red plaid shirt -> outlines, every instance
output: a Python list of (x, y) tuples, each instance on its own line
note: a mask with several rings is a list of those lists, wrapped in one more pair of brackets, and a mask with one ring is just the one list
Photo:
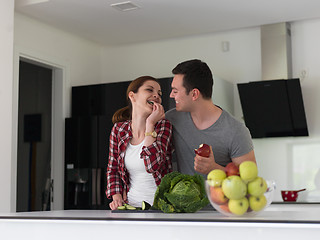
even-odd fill
[[(129, 179), (129, 173), (125, 166), (124, 158), (127, 146), (132, 137), (131, 121), (115, 123), (110, 135), (109, 158), (107, 169), (107, 187), (106, 194), (108, 198), (115, 194), (121, 194), (125, 191), (128, 192), (130, 186)], [(162, 119), (155, 126), (155, 130), (157, 134), (156, 140), (149, 147), (143, 146), (140, 156), (144, 161), (145, 168), (147, 172), (152, 174), (157, 185), (159, 185), (163, 176), (172, 171), (172, 165), (171, 161), (172, 153), (172, 125), (168, 120)]]

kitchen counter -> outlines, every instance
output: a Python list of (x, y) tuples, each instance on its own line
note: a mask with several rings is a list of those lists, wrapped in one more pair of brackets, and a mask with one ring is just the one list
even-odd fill
[(283, 222), (290, 223), (311, 223), (320, 224), (320, 205), (298, 204), (272, 204), (272, 205), (255, 216), (245, 217), (227, 217), (214, 210), (202, 210), (195, 213), (182, 213), (166, 214), (159, 211), (128, 211), (92, 210), (68, 210), (54, 211), (32, 212), (25, 212), (1, 214), (0, 219), (14, 219), (45, 220), (84, 220), (107, 221), (170, 221), (175, 222), (179, 221), (188, 222), (262, 222), (279, 223)]
[(119, 212), (100, 210), (72, 210), (58, 211), (14, 213), (0, 214), (0, 239), (38, 239), (56, 239), (60, 238), (67, 239), (70, 234), (70, 238), (79, 240), (84, 239), (102, 237), (106, 237), (111, 238), (116, 237), (136, 239), (161, 239), (165, 238), (172, 239), (191, 239), (211, 236), (220, 237), (224, 239), (278, 239), (280, 235), (290, 239), (301, 239), (306, 236), (311, 237), (318, 237), (320, 234), (320, 204), (273, 204), (264, 211), (255, 216), (249, 217), (227, 217), (213, 210), (207, 210), (199, 211), (195, 213), (167, 214), (159, 212)]

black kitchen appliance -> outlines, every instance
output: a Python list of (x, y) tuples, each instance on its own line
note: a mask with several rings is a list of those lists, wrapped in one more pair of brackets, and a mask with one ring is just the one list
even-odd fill
[(302, 93), (299, 79), (290, 79), (288, 80), (277, 80), (261, 81), (237, 84), (245, 123), (249, 129), (253, 138), (281, 137), (292, 136), (309, 136), (303, 100)]

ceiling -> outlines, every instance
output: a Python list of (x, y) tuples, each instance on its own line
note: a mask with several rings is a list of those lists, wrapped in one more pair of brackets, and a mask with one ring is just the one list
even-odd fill
[(132, 0), (131, 3), (138, 6), (138, 10), (120, 11), (109, 5), (127, 0), (15, 0), (15, 11), (69, 32), (105, 45), (117, 45), (159, 40), (206, 34), (216, 32), (283, 22), (290, 22), (316, 18), (320, 18), (320, 0), (314, 0)]

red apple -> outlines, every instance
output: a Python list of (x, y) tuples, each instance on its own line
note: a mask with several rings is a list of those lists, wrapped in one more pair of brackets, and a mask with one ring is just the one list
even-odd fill
[(226, 165), (225, 169), (227, 176), (230, 176), (235, 175), (240, 176), (239, 169), (240, 168), (233, 163), (234, 162), (230, 162), (230, 163)]
[(198, 149), (193, 150), (195, 151), (195, 155), (196, 154), (203, 157), (209, 157), (210, 153), (210, 146), (206, 144), (201, 144)]
[(222, 205), (220, 205), (220, 209), (225, 212), (230, 213), (229, 206), (228, 208), (228, 203)]
[(210, 194), (211, 200), (215, 203), (220, 205), (225, 203), (229, 200), (228, 199), (224, 194), (221, 187), (212, 187), (211, 185), (210, 190)]

